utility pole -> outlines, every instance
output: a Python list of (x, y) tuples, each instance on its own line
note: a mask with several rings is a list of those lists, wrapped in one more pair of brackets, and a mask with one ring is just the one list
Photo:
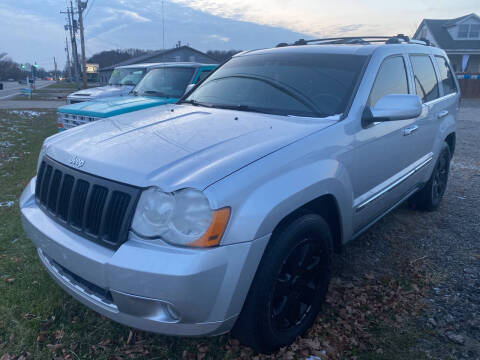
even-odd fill
[(68, 41), (66, 36), (66, 47), (65, 47), (67, 58), (67, 66), (66, 64), (67, 72), (67, 76), (72, 82), (72, 74), (71, 69), (70, 56), (69, 54)]
[(76, 39), (77, 24), (75, 19), (74, 18), (74, 10), (72, 0), (70, 0), (70, 14), (71, 18), (72, 36), (72, 48), (74, 63), (74, 71), (77, 85), (77, 89), (80, 89), (79, 63), (77, 46)]
[(73, 71), (77, 85), (77, 89), (80, 89), (80, 85), (79, 66), (77, 46), (76, 42), (76, 38), (77, 24), (74, 18), (74, 12), (72, 0), (70, 0), (70, 8), (67, 7), (67, 12), (59, 12), (67, 15), (68, 23), (69, 24), (65, 27), (69, 29), (72, 46), (72, 59), (74, 71)]
[(78, 17), (80, 32), (81, 47), (82, 65), (82, 72), (83, 88), (86, 89), (87, 87), (86, 61), (85, 54), (84, 28), (83, 23), (83, 12), (86, 8), (88, 3), (88, 0), (84, 2), (80, 1), (82, 0), (77, 0), (78, 13)]
[(53, 57), (54, 62), (55, 74), (55, 80), (58, 84), (59, 79), (58, 81), (58, 78), (57, 65), (55, 57)]

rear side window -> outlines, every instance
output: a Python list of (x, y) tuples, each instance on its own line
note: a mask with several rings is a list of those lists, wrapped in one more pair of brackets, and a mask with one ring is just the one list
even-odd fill
[(444, 91), (444, 95), (446, 95), (457, 92), (457, 89), (453, 74), (449, 66), (447, 61), (444, 57), (440, 56), (435, 56), (438, 66), (440, 78), (440, 83), (441, 81)]
[(408, 87), (407, 75), (404, 61), (402, 55), (386, 58), (380, 67), (370, 94), (368, 102), (368, 106), (374, 106), (381, 97), (390, 94), (409, 94)]
[(439, 96), (439, 90), (438, 83), (433, 64), (429, 56), (425, 55), (411, 55), (410, 57), (413, 69), (414, 78), (415, 82), (416, 94), (422, 99), (422, 103), (428, 102), (437, 99)]

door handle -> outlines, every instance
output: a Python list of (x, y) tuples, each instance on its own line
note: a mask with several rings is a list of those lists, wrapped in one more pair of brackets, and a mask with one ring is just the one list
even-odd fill
[(448, 110), (443, 110), (441, 111), (437, 114), (437, 118), (440, 119), (448, 115), (449, 111), (448, 113)]
[(403, 129), (403, 135), (406, 136), (407, 136), (413, 133), (418, 130), (418, 125), (413, 125), (408, 127), (407, 127)]

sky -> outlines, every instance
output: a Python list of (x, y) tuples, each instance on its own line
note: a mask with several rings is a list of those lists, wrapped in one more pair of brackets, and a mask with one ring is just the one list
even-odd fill
[[(480, 0), (405, 0), (401, 1), (381, 0), (203, 0), (165, 0), (162, 7), (162, 0), (89, 0), (85, 20), (87, 57), (103, 50), (132, 48), (151, 49), (162, 49), (165, 41), (165, 48), (171, 48), (178, 41), (203, 51), (214, 49), (224, 50), (233, 49), (254, 49), (274, 46), (280, 42), (291, 42), (301, 38), (312, 38), (336, 36), (413, 34), (423, 18), (454, 18), (474, 12), (480, 14)], [(0, 0), (0, 53), (6, 52), (14, 61), (36, 63), (49, 70), (53, 68), (54, 56), (62, 69), (65, 62), (65, 15), (59, 12), (66, 9), (66, 0)], [(162, 19), (165, 19), (165, 33), (163, 34)]]

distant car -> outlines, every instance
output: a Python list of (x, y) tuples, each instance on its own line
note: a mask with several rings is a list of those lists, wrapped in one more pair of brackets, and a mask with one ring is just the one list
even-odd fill
[(15, 80), (11, 78), (6, 81), (10, 82), (14, 82)]
[(127, 95), (140, 81), (147, 72), (152, 68), (158, 65), (158, 63), (146, 63), (142, 64), (138, 64), (116, 67), (113, 72), (108, 82), (108, 85), (94, 88), (80, 90), (67, 96), (67, 104), (72, 104), (107, 97)]
[(175, 62), (156, 65), (156, 67), (150, 70), (132, 91), (129, 96), (122, 96), (103, 98), (86, 102), (62, 106), (58, 108), (57, 119), (58, 130), (62, 131), (80, 125), (97, 120), (161, 105), (176, 103), (185, 92), (189, 84), (195, 84), (201, 81), (205, 78), (215, 69), (217, 65), (194, 63), (179, 63)]
[[(20, 84), (27, 84), (27, 80), (26, 79), (22, 79), (17, 82)], [(29, 83), (32, 84), (34, 83), (34, 80), (33, 79), (29, 79)]]

